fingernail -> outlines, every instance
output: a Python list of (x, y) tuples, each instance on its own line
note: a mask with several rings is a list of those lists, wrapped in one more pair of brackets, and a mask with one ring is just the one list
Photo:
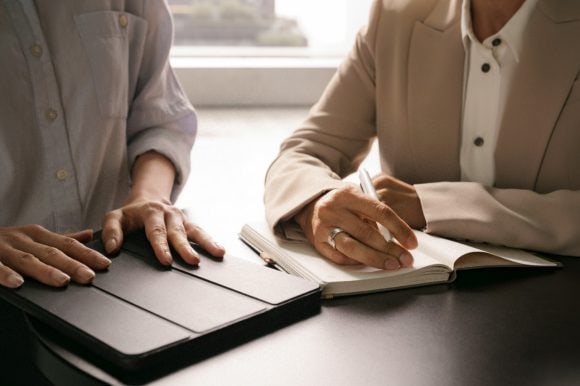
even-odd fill
[(100, 266), (101, 264), (103, 269), (107, 268), (111, 265), (112, 261), (109, 259), (101, 255), (99, 255), (98, 259), (100, 264)]
[(413, 256), (408, 252), (404, 252), (399, 258), (399, 260), (401, 264), (401, 266), (406, 267), (408, 267), (412, 265), (413, 261)]
[(110, 238), (112, 239), (107, 240), (105, 247), (107, 253), (111, 253), (114, 252), (117, 246), (117, 243), (115, 239), (114, 238)]
[(91, 282), (94, 278), (95, 277), (95, 273), (91, 270), (83, 266), (82, 266), (77, 269), (76, 274), (78, 278), (81, 283), (87, 283)]
[(387, 270), (396, 270), (400, 268), (400, 264), (396, 260), (392, 259), (388, 259), (386, 260), (385, 261), (384, 268)]
[(23, 283), (24, 282), (23, 278), (19, 275), (15, 274), (11, 274), (7, 277), (6, 282), (6, 286), (10, 288), (16, 288), (20, 287)]
[(172, 264), (173, 260), (172, 256), (169, 250), (170, 249), (163, 249), (163, 252), (165, 256), (165, 259), (163, 259), (162, 264), (168, 266)]
[(53, 270), (51, 274), (51, 278), (55, 281), (57, 285), (62, 286), (68, 284), (70, 281), (70, 277), (62, 272), (57, 270)]

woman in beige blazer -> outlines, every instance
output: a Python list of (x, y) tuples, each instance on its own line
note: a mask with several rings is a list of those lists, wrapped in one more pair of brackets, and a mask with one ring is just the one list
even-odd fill
[[(580, 18), (580, 2), (552, 0), (535, 0), (522, 36), (520, 55), (500, 108), (494, 160), (494, 182), (488, 185), (463, 179), (460, 158), (466, 60), (461, 30), (462, 0), (379, 0), (374, 2), (368, 26), (359, 33), (354, 47), (303, 124), (282, 144), (280, 153), (269, 169), (266, 178), (265, 201), (268, 223), (280, 231), (280, 226), (295, 221), (321, 254), (338, 263), (362, 263), (392, 270), (410, 263), (407, 249), (415, 248), (416, 242), (408, 226), (446, 237), (471, 240), (566, 255), (580, 256)], [(471, 12), (475, 34), (483, 40), (499, 31), (525, 0), (494, 2), (472, 0)], [(357, 170), (376, 137), (379, 145), (382, 174), (374, 180), (382, 204), (363, 195), (357, 187), (341, 179)], [(384, 241), (372, 224), (377, 221), (389, 228), (399, 243)], [(486, 9), (492, 2), (506, 5), (501, 9)]]

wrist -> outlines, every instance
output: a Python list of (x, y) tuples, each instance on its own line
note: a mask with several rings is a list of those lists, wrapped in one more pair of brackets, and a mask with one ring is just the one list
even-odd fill
[(175, 176), (175, 169), (172, 163), (164, 156), (154, 151), (150, 151), (141, 155), (136, 159), (132, 172), (132, 187), (126, 202), (133, 202), (145, 200), (148, 201), (160, 201), (169, 204), (171, 203), (171, 194), (173, 187)]
[(136, 202), (151, 201), (161, 202), (168, 205), (171, 205), (171, 201), (169, 195), (166, 193), (154, 190), (141, 188), (137, 189), (132, 189), (124, 203), (128, 204)]
[(318, 199), (315, 199), (307, 205), (300, 210), (293, 218), (295, 222), (299, 225), (303, 232), (307, 233), (306, 232), (309, 227), (314, 211), (314, 207)]

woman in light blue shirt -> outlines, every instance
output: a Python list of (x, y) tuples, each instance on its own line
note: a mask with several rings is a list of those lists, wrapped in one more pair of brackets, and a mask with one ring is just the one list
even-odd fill
[(35, 1), (31, 0), (0, 0), (0, 109), (0, 202), (4, 203), (0, 215), (0, 285), (14, 288), (21, 285), (26, 276), (52, 286), (63, 286), (69, 282), (88, 283), (95, 277), (94, 270), (105, 269), (111, 261), (81, 244), (92, 237), (91, 228), (103, 228), (103, 241), (108, 253), (113, 253), (121, 247), (124, 233), (144, 228), (160, 263), (171, 264), (170, 245), (187, 263), (198, 264), (199, 258), (187, 241), (194, 240), (214, 255), (223, 256), (224, 250), (172, 205), (189, 173), (189, 154), (195, 138), (197, 123), (195, 113), (181, 89), (169, 64), (169, 52), (173, 33), (171, 18), (165, 2), (135, 0), (100, 2), (88, 0)]

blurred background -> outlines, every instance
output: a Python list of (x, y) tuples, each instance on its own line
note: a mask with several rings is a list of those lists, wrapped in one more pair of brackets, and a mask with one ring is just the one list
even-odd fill
[[(169, 0), (175, 23), (175, 46), (197, 48), (197, 52), (203, 52), (203, 48), (218, 46), (222, 47), (285, 48), (295, 48), (286, 51), (287, 55), (305, 54), (316, 55), (342, 55), (351, 43), (355, 32), (366, 19), (370, 0)], [(256, 55), (263, 55), (273, 51), (255, 49), (245, 51)], [(190, 49), (189, 53), (195, 54), (196, 49)]]

